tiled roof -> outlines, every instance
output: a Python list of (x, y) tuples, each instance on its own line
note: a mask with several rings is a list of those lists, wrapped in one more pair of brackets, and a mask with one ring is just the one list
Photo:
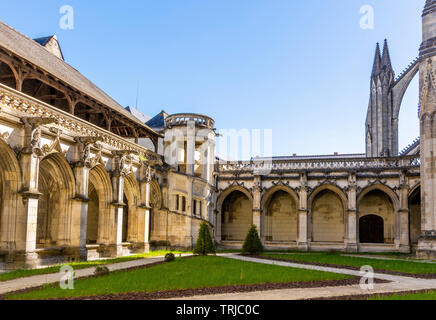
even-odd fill
[(134, 116), (140, 120), (141, 122), (145, 123), (151, 119), (151, 117), (132, 107), (129, 106), (125, 108), (128, 111)]
[(154, 117), (146, 123), (146, 124), (152, 128), (157, 130), (161, 130), (165, 128), (165, 119), (168, 115), (169, 114), (164, 111), (162, 111)]
[(0, 20), (0, 46), (20, 57), (37, 66), (67, 84), (81, 92), (122, 115), (130, 120), (147, 129), (153, 131), (147, 126), (136, 118), (113, 99), (74, 68), (61, 59), (55, 57), (38, 43), (43, 41), (42, 37), (38, 42), (31, 39), (22, 34)]

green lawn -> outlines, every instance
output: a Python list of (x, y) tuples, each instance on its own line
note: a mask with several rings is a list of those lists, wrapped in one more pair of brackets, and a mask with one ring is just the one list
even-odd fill
[(21, 269), (8, 272), (0, 274), (0, 281), (6, 281), (15, 279), (25, 277), (44, 274), (55, 273), (59, 272), (61, 266), (65, 265), (69, 265), (76, 269), (82, 269), (95, 266), (123, 262), (164, 255), (169, 252), (176, 254), (189, 253), (193, 252), (175, 251), (151, 251), (153, 252), (141, 254), (123, 257), (118, 258), (95, 261), (84, 262), (70, 263), (60, 265), (52, 266), (46, 268), (36, 269)]
[(241, 261), (216, 256), (196, 257), (188, 259), (178, 259), (172, 262), (152, 267), (126, 271), (117, 271), (106, 276), (97, 278), (93, 277), (75, 281), (75, 290), (62, 290), (58, 285), (47, 286), (41, 289), (18, 295), (8, 296), (7, 299), (37, 299), (60, 298), (135, 292), (152, 292), (183, 289), (188, 289), (245, 284), (274, 283), (304, 282), (322, 280), (330, 280), (349, 279), (353, 277), (345, 275), (307, 270)]
[(340, 253), (327, 253), (312, 252), (308, 253), (286, 253), (282, 254), (278, 253), (265, 253), (262, 255), (266, 257), (308, 262), (335, 265), (356, 267), (359, 268), (365, 265), (373, 266), (374, 270), (404, 272), (404, 273), (424, 275), (432, 274), (436, 274), (436, 264), (432, 263), (427, 263), (398, 260), (385, 260), (357, 257), (342, 256)]
[(368, 299), (369, 300), (436, 300), (436, 291), (429, 291), (425, 293), (405, 294), (406, 295), (396, 294), (388, 296), (375, 296)]

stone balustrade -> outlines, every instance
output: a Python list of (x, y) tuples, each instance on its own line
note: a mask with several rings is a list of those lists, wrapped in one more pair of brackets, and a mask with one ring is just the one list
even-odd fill
[(23, 93), (10, 88), (0, 83), (0, 110), (8, 108), (24, 117), (38, 117), (51, 118), (55, 119), (56, 126), (67, 131), (77, 134), (77, 136), (84, 136), (100, 138), (101, 142), (110, 146), (117, 150), (129, 150), (150, 160), (162, 160), (162, 157), (148, 149), (97, 126), (80, 118), (27, 95)]
[(221, 173), (232, 172), (239, 172), (266, 171), (309, 171), (341, 170), (350, 171), (359, 170), (382, 169), (416, 168), (420, 167), (420, 156), (403, 156), (405, 157), (383, 158), (355, 158), (319, 159), (273, 160), (258, 160), (231, 162), (219, 162), (216, 166), (216, 171)]
[(166, 121), (166, 127), (181, 126), (185, 126), (189, 123), (187, 122), (193, 121), (197, 127), (206, 127), (211, 129), (215, 129), (214, 128), (215, 123), (213, 119), (207, 116), (201, 115), (199, 114), (183, 113), (181, 114), (176, 114), (168, 116), (165, 121)]

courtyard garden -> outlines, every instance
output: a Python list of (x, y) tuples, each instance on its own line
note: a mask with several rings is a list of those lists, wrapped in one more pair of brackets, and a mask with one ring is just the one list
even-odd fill
[[(203, 223), (200, 228), (198, 237), (193, 252), (171, 251), (155, 251), (150, 253), (118, 258), (88, 262), (81, 262), (69, 264), (74, 270), (96, 267), (95, 271), (87, 269), (79, 279), (74, 279), (74, 288), (62, 289), (59, 282), (52, 282), (39, 287), (24, 289), (2, 295), (1, 299), (18, 300), (74, 299), (117, 300), (148, 300), (235, 293), (256, 292), (283, 289), (295, 289), (310, 290), (310, 288), (359, 286), (361, 278), (355, 272), (353, 276), (343, 270), (315, 270), (311, 267), (305, 268), (303, 265), (335, 267), (341, 269), (359, 270), (363, 266), (371, 266), (375, 272), (421, 278), (436, 279), (436, 263), (429, 261), (420, 261), (412, 259), (410, 255), (400, 254), (350, 254), (335, 252), (281, 252), (265, 251), (255, 226), (250, 228), (240, 252), (231, 251), (217, 250), (211, 236), (208, 225)], [(395, 294), (344, 296), (344, 299), (397, 300), (436, 300), (436, 290)], [(58, 273), (61, 265), (31, 270), (18, 270), (0, 275), (0, 282), (40, 274)], [(164, 255), (164, 259), (143, 260), (136, 263), (124, 264), (110, 271), (106, 265), (143, 259)], [(278, 265), (270, 260), (296, 263), (300, 266)], [(389, 283), (396, 280), (383, 280), (376, 278), (376, 283)], [(425, 288), (435, 289), (434, 285)], [(182, 253), (190, 253), (182, 257)]]
[(160, 250), (156, 251), (151, 251), (148, 253), (134, 255), (116, 258), (92, 261), (88, 261), (63, 264), (40, 268), (30, 269), (20, 269), (8, 272), (0, 273), (0, 282), (7, 281), (15, 279), (39, 275), (55, 273), (59, 272), (60, 267), (67, 265), (72, 267), (77, 270), (92, 267), (117, 263), (132, 261), (147, 258), (162, 256), (170, 252), (174, 254), (189, 254), (193, 252), (185, 251), (173, 251)]
[(374, 257), (370, 256), (366, 257), (335, 252), (293, 252), (285, 253), (264, 252), (260, 256), (264, 258), (311, 264), (324, 266), (343, 267), (347, 267), (358, 270), (363, 266), (369, 265), (377, 272), (384, 272), (388, 273), (427, 277), (432, 278), (436, 278), (436, 263), (419, 261), (403, 258), (399, 255), (391, 255), (387, 258), (381, 255)]
[(234, 260), (217, 256), (197, 256), (189, 258), (177, 258), (171, 262), (133, 270), (113, 272), (101, 277), (91, 277), (75, 281), (74, 290), (62, 290), (58, 285), (47, 285), (42, 288), (19, 294), (9, 294), (4, 298), (11, 299), (50, 299), (112, 295), (146, 293), (160, 293), (188, 289), (204, 289), (207, 293), (211, 287), (220, 292), (229, 292), (243, 290), (250, 290), (250, 286), (257, 285), (265, 285), (269, 288), (302, 287), (309, 287), (320, 282), (324, 285), (335, 285), (340, 284), (359, 283), (357, 278), (346, 275), (285, 267)]

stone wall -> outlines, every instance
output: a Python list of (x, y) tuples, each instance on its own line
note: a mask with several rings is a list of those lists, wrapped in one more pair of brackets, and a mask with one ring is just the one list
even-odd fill
[(296, 242), (297, 240), (298, 221), (297, 208), (296, 204), (292, 197), (287, 193), (283, 191), (278, 191), (273, 195), (265, 213), (265, 232), (264, 230), (265, 241), (292, 242)]
[(252, 206), (251, 201), (243, 194), (239, 192), (234, 192), (229, 198), (223, 205), (222, 228), (222, 240), (238, 241), (242, 241), (244, 240), (251, 225), (253, 221)]
[(312, 220), (312, 241), (317, 242), (344, 242), (345, 230), (344, 217), (345, 219), (343, 203), (337, 195), (330, 191), (322, 191), (315, 199), (312, 205), (312, 210), (311, 214)]

